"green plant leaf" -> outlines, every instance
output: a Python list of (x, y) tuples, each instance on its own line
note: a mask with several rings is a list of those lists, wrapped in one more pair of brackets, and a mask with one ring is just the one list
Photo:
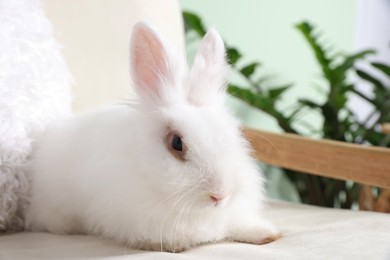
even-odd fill
[(345, 73), (345, 72), (353, 67), (356, 61), (366, 58), (369, 55), (375, 54), (375, 51), (373, 50), (363, 50), (363, 51), (356, 53), (352, 55), (346, 56), (343, 62), (334, 69), (341, 73)]
[(290, 123), (291, 123), (295, 120), (299, 113), (303, 110), (304, 106), (303, 104), (299, 104), (288, 116), (287, 118)]
[(228, 59), (228, 63), (232, 65), (236, 64), (238, 60), (242, 57), (241, 53), (235, 48), (227, 47), (226, 50), (227, 55)]
[(335, 99), (334, 100), (334, 105), (338, 108), (336, 109), (340, 110), (345, 107), (347, 100), (347, 96), (342, 94), (343, 95), (336, 95)]
[(260, 64), (257, 62), (253, 62), (255, 63), (252, 63), (243, 67), (240, 71), (245, 77), (249, 77), (254, 73), (256, 69)]
[(228, 93), (240, 99), (248, 104), (257, 108), (261, 110), (266, 110), (271, 108), (272, 104), (270, 103), (268, 98), (263, 96), (258, 93), (256, 93), (250, 89), (249, 88), (245, 88), (230, 84), (228, 87)]
[(381, 141), (385, 139), (386, 135), (385, 134), (374, 131), (371, 131), (369, 135), (366, 136), (366, 138), (369, 142), (373, 144), (377, 144), (381, 143)]
[(206, 34), (206, 30), (200, 17), (197, 15), (193, 13), (187, 11), (183, 11), (182, 13), (184, 22), (185, 30), (187, 32), (191, 30), (193, 30), (201, 37), (202, 37)]
[(367, 73), (361, 70), (357, 69), (356, 68), (356, 72), (359, 77), (371, 83), (377, 88), (381, 90), (385, 90), (385, 87), (380, 80), (379, 80)]
[(308, 43), (312, 49), (319, 64), (320, 65), (325, 76), (331, 83), (331, 85), (332, 85), (334, 81), (334, 77), (333, 72), (331, 68), (331, 63), (332, 61), (328, 56), (327, 52), (319, 42), (313, 31), (313, 26), (309, 23), (305, 21), (295, 25), (296, 28), (301, 32)]
[(322, 106), (310, 100), (306, 99), (298, 99), (299, 100), (297, 101), (303, 105), (308, 106), (308, 107), (317, 109), (320, 108), (321, 110)]
[(370, 103), (375, 105), (376, 107), (376, 101), (368, 97), (357, 89), (354, 89), (350, 92), (354, 93), (363, 99)]
[(375, 62), (371, 63), (373, 67), (374, 67), (381, 71), (389, 77), (390, 77), (390, 66), (386, 64), (382, 63)]
[(272, 89), (268, 89), (268, 95), (271, 99), (275, 99), (277, 98), (292, 86), (292, 84), (288, 84), (283, 86), (277, 87), (273, 87)]

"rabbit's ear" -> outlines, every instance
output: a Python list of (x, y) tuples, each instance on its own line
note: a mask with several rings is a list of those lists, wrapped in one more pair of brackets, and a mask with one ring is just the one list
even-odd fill
[(225, 49), (223, 41), (216, 29), (210, 29), (201, 42), (198, 52), (195, 57), (194, 63), (191, 70), (190, 79), (190, 86), (189, 101), (196, 105), (200, 105), (213, 104), (222, 100), (224, 95), (221, 95), (225, 92), (227, 74), (229, 70), (225, 57)]
[(180, 68), (178, 64), (178, 60), (173, 54), (157, 31), (145, 22), (138, 22), (133, 28), (130, 50), (131, 64), (131, 75), (135, 89), (138, 95), (145, 100), (160, 104), (167, 102), (166, 96), (172, 96), (173, 89), (177, 87), (176, 83)]

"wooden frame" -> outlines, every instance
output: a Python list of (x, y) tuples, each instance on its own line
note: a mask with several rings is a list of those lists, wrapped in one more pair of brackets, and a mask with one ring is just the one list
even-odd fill
[(382, 131), (383, 133), (390, 134), (390, 123), (386, 123), (382, 125)]
[(260, 161), (273, 165), (308, 173), (337, 179), (350, 180), (361, 183), (384, 188), (390, 188), (390, 149), (378, 147), (373, 147), (328, 140), (316, 140), (291, 134), (278, 134), (252, 129), (245, 129), (244, 134), (254, 149), (254, 157)]

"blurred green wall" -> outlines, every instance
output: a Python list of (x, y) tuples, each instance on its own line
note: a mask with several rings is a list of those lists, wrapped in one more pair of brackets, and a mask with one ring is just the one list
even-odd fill
[[(267, 0), (181, 0), (182, 9), (200, 14), (207, 26), (216, 26), (227, 43), (238, 48), (244, 54), (246, 61), (259, 61), (264, 65), (260, 69), (260, 75), (269, 75), (273, 77), (273, 83), (278, 84), (294, 83), (294, 88), (286, 94), (281, 107), (287, 107), (299, 97), (308, 97), (315, 100), (322, 101), (322, 95), (318, 88), (321, 84), (320, 71), (308, 46), (298, 31), (294, 28), (294, 24), (304, 20), (310, 21), (319, 28), (325, 42), (341, 51), (350, 52), (353, 48), (356, 0)], [(272, 119), (260, 112), (248, 110), (239, 102), (230, 100), (229, 104), (240, 114), (247, 125), (258, 127), (265, 130), (280, 131)], [(317, 125), (321, 124), (321, 119), (314, 114), (305, 115), (305, 120)]]

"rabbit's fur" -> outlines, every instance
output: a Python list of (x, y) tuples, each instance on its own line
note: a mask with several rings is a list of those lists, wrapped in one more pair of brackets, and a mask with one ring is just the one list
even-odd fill
[[(27, 227), (35, 231), (47, 231), (57, 233), (80, 233), (95, 234), (111, 238), (136, 248), (177, 252), (198, 244), (214, 241), (225, 240), (239, 241), (260, 244), (272, 241), (279, 237), (278, 230), (261, 216), (263, 201), (263, 180), (250, 154), (250, 148), (241, 133), (239, 124), (223, 106), (225, 79), (228, 69), (223, 42), (216, 30), (211, 29), (203, 40), (191, 70), (187, 73), (184, 59), (149, 25), (139, 22), (133, 29), (131, 47), (131, 75), (141, 102), (134, 108), (124, 105), (104, 109), (76, 117), (53, 127), (48, 131), (37, 152), (32, 167), (32, 190)], [(182, 139), (183, 151), (172, 150), (172, 140), (167, 137), (171, 131)]]

